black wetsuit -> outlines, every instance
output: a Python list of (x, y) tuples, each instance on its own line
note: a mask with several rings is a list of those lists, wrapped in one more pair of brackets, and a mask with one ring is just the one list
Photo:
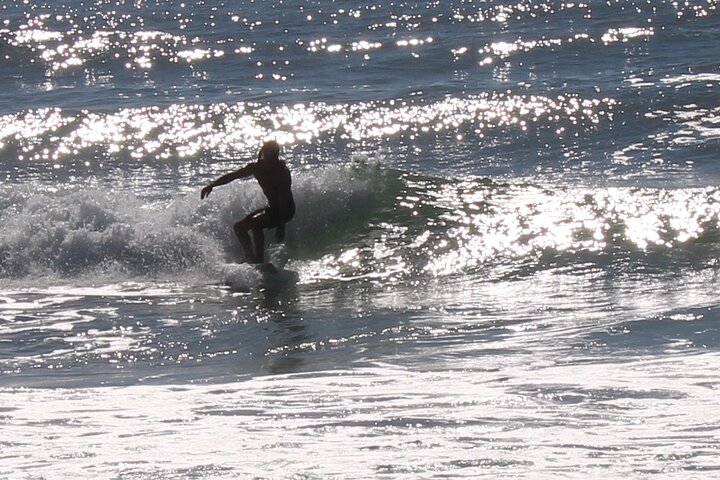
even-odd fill
[[(266, 159), (262, 153), (268, 144), (266, 144), (261, 151), (259, 160), (235, 171), (222, 176), (201, 190), (201, 199), (207, 198), (215, 187), (226, 184), (238, 179), (251, 176), (255, 177), (268, 201), (268, 206), (251, 213), (242, 220), (234, 224), (234, 230), (249, 260), (254, 263), (264, 263), (264, 229), (276, 228), (276, 237), (279, 242), (285, 241), (285, 224), (295, 216), (295, 205), (291, 187), (291, 174), (285, 163), (278, 159), (277, 154), (279, 147), (270, 148), (271, 155), (274, 149), (274, 159)], [(248, 233), (252, 231), (252, 242)]]
[(274, 161), (270, 163), (257, 162), (247, 166), (259, 184), (268, 201), (268, 206), (250, 214), (250, 218), (262, 213), (268, 217), (262, 223), (263, 228), (272, 228), (290, 221), (295, 215), (295, 200), (292, 194), (292, 180), (290, 176), (290, 172), (284, 162)]
[(258, 162), (247, 165), (241, 171), (247, 175), (254, 175), (268, 201), (268, 206), (251, 213), (246, 218), (253, 218), (255, 224), (259, 223), (264, 228), (274, 228), (291, 220), (295, 213), (295, 205), (291, 187), (291, 174), (283, 161), (273, 161), (271, 162)]

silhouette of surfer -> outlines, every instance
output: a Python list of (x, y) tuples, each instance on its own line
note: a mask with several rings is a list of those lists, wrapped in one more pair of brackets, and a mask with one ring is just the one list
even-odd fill
[[(291, 175), (285, 163), (279, 159), (280, 147), (276, 141), (268, 141), (260, 149), (257, 162), (251, 163), (235, 171), (222, 176), (201, 190), (201, 199), (208, 197), (214, 187), (224, 185), (238, 179), (253, 176), (258, 182), (268, 202), (268, 206), (250, 213), (242, 220), (234, 224), (234, 230), (241, 244), (250, 263), (264, 263), (264, 229), (276, 228), (276, 238), (278, 242), (283, 242), (285, 237), (285, 224), (293, 218), (295, 213), (295, 205), (291, 189)], [(252, 232), (252, 241), (248, 233)]]

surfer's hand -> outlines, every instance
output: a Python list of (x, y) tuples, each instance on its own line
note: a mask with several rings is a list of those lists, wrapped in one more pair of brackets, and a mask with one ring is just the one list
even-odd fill
[(201, 199), (204, 199), (209, 196), (213, 188), (213, 185), (211, 184), (202, 189), (201, 194)]

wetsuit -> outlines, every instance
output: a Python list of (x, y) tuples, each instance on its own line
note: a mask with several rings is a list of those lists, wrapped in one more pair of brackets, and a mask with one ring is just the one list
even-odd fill
[(252, 163), (240, 170), (245, 176), (254, 175), (268, 201), (268, 206), (253, 212), (247, 216), (246, 220), (252, 219), (252, 223), (263, 228), (273, 228), (283, 225), (292, 219), (295, 213), (295, 204), (291, 189), (291, 177), (288, 169), (284, 162), (278, 161), (266, 162), (260, 162)]

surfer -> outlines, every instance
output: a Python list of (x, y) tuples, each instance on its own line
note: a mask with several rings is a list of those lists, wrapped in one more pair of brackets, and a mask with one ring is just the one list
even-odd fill
[[(276, 238), (278, 242), (283, 242), (285, 237), (285, 224), (293, 218), (295, 213), (295, 205), (291, 189), (291, 175), (285, 163), (279, 159), (280, 147), (276, 141), (268, 141), (260, 149), (257, 162), (250, 163), (236, 171), (222, 176), (201, 190), (201, 199), (208, 197), (214, 187), (224, 185), (238, 179), (253, 176), (258, 182), (268, 202), (268, 206), (250, 213), (242, 220), (234, 224), (234, 230), (241, 244), (250, 263), (264, 263), (264, 229), (276, 228)], [(252, 232), (252, 241), (248, 233)]]

